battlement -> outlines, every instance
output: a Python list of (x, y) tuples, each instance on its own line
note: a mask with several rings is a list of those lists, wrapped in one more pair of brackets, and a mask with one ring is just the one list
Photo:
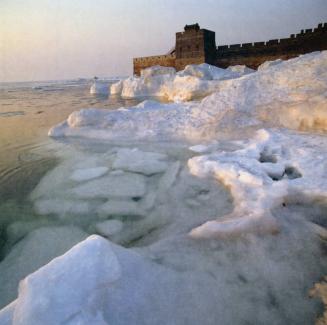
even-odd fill
[(173, 59), (175, 58), (175, 54), (165, 54), (167, 55), (163, 55), (151, 56), (145, 57), (133, 58), (133, 62), (137, 63), (149, 61), (154, 60), (162, 60)]
[(327, 49), (327, 23), (322, 23), (313, 29), (306, 29), (297, 34), (292, 34), (289, 38), (275, 39), (269, 40), (265, 42), (260, 42), (226, 45), (221, 45), (217, 47), (216, 60), (216, 65), (225, 68), (230, 65), (239, 64), (243, 64), (255, 69), (261, 64), (267, 60), (284, 59), (288, 59), (296, 56), (314, 51)]
[(133, 59), (135, 74), (140, 74), (140, 70), (154, 65), (171, 66), (179, 70), (183, 69), (187, 64), (195, 64), (208, 63), (220, 67), (225, 68), (231, 65), (241, 64), (256, 69), (259, 65), (268, 60), (287, 59), (303, 54), (315, 51), (327, 50), (327, 23), (320, 23), (315, 29), (305, 29), (297, 34), (292, 34), (289, 38), (275, 39), (266, 41), (216, 46), (215, 36), (215, 32), (205, 29), (201, 29), (199, 24), (187, 25), (184, 27), (184, 31), (176, 33), (176, 41), (174, 49), (165, 55), (136, 58)]
[[(301, 33), (295, 34), (291, 34), (289, 38), (277, 39), (269, 40), (265, 42), (244, 43), (228, 45), (221, 45), (217, 47), (218, 52), (219, 51), (223, 51), (229, 49), (235, 49), (246, 48), (246, 49), (262, 47), (266, 47), (271, 45), (284, 44), (288, 42), (292, 42), (300, 40), (302, 41), (304, 37), (321, 36), (319, 35), (323, 32), (327, 33), (327, 23), (320, 23), (317, 28), (301, 30)], [(312, 35), (315, 34), (317, 35)]]

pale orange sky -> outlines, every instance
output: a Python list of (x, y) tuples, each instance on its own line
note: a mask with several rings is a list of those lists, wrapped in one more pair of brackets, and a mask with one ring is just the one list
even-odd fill
[(132, 58), (137, 56), (161, 54), (167, 52), (174, 44), (176, 32), (182, 30), (185, 24), (199, 22), (202, 27), (216, 31), (217, 44), (226, 44), (267, 40), (273, 38), (283, 38), (304, 28), (313, 28), (320, 22), (327, 22), (327, 0), (201, 0), (84, 0), (0, 0), (0, 81), (52, 80), (83, 77), (129, 75), (132, 71)]

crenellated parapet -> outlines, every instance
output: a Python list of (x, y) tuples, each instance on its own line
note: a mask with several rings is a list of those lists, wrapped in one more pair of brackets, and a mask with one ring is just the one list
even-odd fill
[(217, 48), (216, 65), (224, 68), (230, 66), (228, 65), (241, 64), (256, 69), (259, 65), (268, 60), (281, 59), (288, 59), (303, 54), (314, 51), (323, 50), (327, 50), (327, 23), (323, 24), (319, 24), (317, 28), (302, 30), (301, 33), (293, 34), (288, 38), (270, 40), (266, 42), (260, 42), (226, 45), (218, 46)]

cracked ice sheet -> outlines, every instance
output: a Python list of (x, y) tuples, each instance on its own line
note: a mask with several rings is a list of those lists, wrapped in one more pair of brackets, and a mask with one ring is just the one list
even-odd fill
[(248, 141), (243, 141), (243, 149), (232, 152), (218, 152), (193, 158), (188, 161), (188, 165), (192, 174), (200, 176), (212, 175), (227, 186), (230, 190), (233, 197), (235, 207), (233, 212), (222, 219), (209, 221), (193, 229), (189, 234), (194, 238), (227, 238), (239, 236), (245, 233), (274, 233), (278, 231), (278, 223), (271, 213), (272, 209), (279, 206), (288, 201), (297, 202), (306, 200), (310, 202), (327, 200), (327, 185), (325, 178), (327, 171), (327, 139), (323, 136), (311, 134), (306, 134), (283, 130), (262, 130), (257, 131), (255, 138)]

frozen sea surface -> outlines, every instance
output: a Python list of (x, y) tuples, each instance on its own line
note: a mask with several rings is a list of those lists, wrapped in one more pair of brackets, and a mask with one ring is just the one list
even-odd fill
[[(312, 324), (323, 309), (319, 300), (309, 298), (309, 291), (326, 272), (326, 167), (325, 107), (326, 103), (326, 54), (316, 53), (287, 62), (267, 63), (257, 72), (247, 71), (238, 66), (232, 79), (221, 78), (222, 71), (205, 66), (192, 66), (175, 77), (183, 88), (171, 87), (173, 71), (166, 73), (158, 68), (148, 72), (140, 79), (129, 79), (124, 85), (115, 83), (114, 91), (132, 89), (134, 95), (144, 94), (144, 82), (152, 87), (147, 93), (158, 94), (156, 89), (183, 92), (183, 101), (190, 97), (185, 94), (213, 93), (201, 101), (165, 104), (150, 100), (132, 103), (131, 108), (114, 111), (90, 109), (72, 113), (67, 120), (49, 131), (58, 141), (47, 141), (28, 151), (27, 157), (46, 157), (49, 162), (32, 186), (24, 190), (23, 201), (5, 200), (4, 211), (2, 257), (0, 268), (1, 306), (13, 302), (0, 311), (0, 320), (5, 324), (303, 324)], [(110, 99), (95, 97), (96, 105), (105, 104), (117, 109)], [(283, 118), (276, 120), (273, 109)], [(15, 289), (20, 279), (18, 299)], [(57, 92), (64, 92), (57, 84)], [(5, 119), (21, 117), (17, 115)]]

